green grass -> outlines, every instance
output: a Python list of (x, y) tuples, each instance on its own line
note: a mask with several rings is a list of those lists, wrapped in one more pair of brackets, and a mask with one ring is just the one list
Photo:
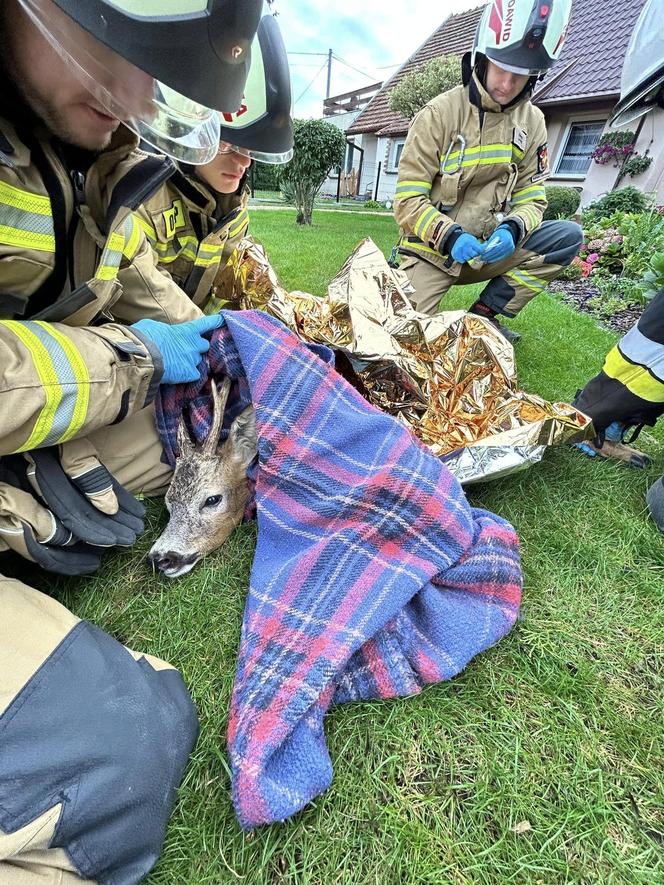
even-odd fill
[[(327, 736), (336, 774), (331, 789), (292, 821), (244, 836), (238, 828), (230, 802), (225, 730), (243, 607), (255, 538), (254, 526), (241, 527), (224, 549), (183, 580), (171, 584), (151, 574), (143, 558), (165, 517), (159, 504), (151, 505), (149, 530), (137, 550), (106, 558), (102, 571), (91, 579), (55, 585), (57, 596), (82, 617), (88, 617), (132, 647), (161, 656), (180, 667), (199, 708), (202, 730), (169, 829), (163, 857), (149, 881), (150, 885), (225, 883), (353, 885), (476, 883), (664, 883), (664, 539), (646, 517), (644, 490), (664, 469), (664, 432), (644, 432), (641, 441), (657, 462), (647, 473), (590, 461), (570, 450), (552, 449), (541, 464), (520, 475), (469, 489), (471, 503), (494, 510), (513, 521), (521, 536), (526, 588), (520, 621), (507, 638), (473, 662), (463, 674), (412, 699), (353, 705), (333, 711), (327, 718)], [(525, 336), (516, 349), (522, 386), (550, 398), (567, 400), (598, 367), (615, 336), (543, 294), (513, 323)], [(320, 293), (355, 245), (366, 234), (388, 251), (397, 233), (389, 218), (316, 213), (311, 230), (295, 226), (293, 213), (255, 212), (251, 229), (265, 244), (285, 286)], [(469, 305), (475, 292), (451, 292), (450, 306)], [(526, 820), (531, 828), (518, 834), (513, 828)]]

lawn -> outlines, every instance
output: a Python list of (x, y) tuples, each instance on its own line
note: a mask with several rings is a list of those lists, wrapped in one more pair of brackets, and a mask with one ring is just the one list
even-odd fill
[[(360, 885), (411, 883), (664, 883), (664, 539), (646, 518), (645, 489), (664, 469), (664, 431), (643, 433), (640, 443), (654, 455), (655, 466), (646, 473), (588, 460), (571, 450), (552, 450), (541, 464), (520, 475), (469, 489), (471, 503), (494, 510), (513, 522), (521, 535), (525, 588), (521, 619), (509, 637), (474, 661), (461, 676), (411, 699), (352, 705), (331, 712), (326, 730), (336, 775), (331, 789), (292, 821), (245, 836), (237, 826), (230, 800), (225, 730), (243, 607), (255, 538), (254, 526), (241, 527), (224, 549), (184, 579), (172, 583), (151, 574), (143, 557), (164, 519), (161, 505), (151, 507), (149, 529), (137, 550), (106, 558), (102, 571), (91, 579), (54, 584), (61, 601), (131, 646), (165, 658), (181, 669), (198, 706), (202, 730), (169, 829), (163, 857), (149, 881), (150, 885), (221, 883)], [(253, 214), (252, 231), (264, 243), (285, 286), (320, 293), (359, 240), (369, 234), (388, 254), (397, 234), (391, 218), (317, 212), (311, 229), (297, 228), (293, 212), (260, 211)], [(544, 294), (513, 324), (524, 334), (517, 353), (522, 386), (550, 398), (567, 399), (599, 366), (615, 336)], [(473, 291), (452, 292), (450, 306), (469, 305)]]

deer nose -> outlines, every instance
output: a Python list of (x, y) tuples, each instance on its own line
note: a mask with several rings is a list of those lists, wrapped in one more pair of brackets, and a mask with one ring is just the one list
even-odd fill
[(148, 557), (151, 564), (160, 571), (166, 574), (179, 572), (183, 568), (196, 562), (199, 557), (197, 553), (185, 555), (174, 551), (168, 551), (166, 552), (151, 552)]

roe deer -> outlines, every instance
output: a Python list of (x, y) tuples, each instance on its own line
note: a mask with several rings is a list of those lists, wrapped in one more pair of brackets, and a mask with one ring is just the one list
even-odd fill
[(151, 548), (149, 555), (150, 562), (168, 577), (175, 578), (187, 573), (207, 554), (219, 548), (241, 521), (250, 493), (245, 471), (257, 455), (257, 439), (254, 407), (248, 405), (233, 422), (227, 440), (219, 445), (219, 437), (230, 386), (228, 377), (219, 392), (212, 380), (213, 420), (209, 434), (203, 444), (193, 444), (182, 417), (179, 422), (177, 437), (178, 454), (173, 477), (165, 499), (170, 518), (167, 527)]

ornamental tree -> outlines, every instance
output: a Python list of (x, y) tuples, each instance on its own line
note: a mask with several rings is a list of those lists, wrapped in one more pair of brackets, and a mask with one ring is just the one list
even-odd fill
[(292, 160), (282, 168), (279, 181), (293, 191), (297, 212), (297, 223), (310, 225), (312, 221), (314, 199), (332, 168), (341, 164), (344, 158), (346, 141), (344, 132), (334, 125), (323, 120), (294, 120), (294, 154)]
[(434, 58), (405, 75), (390, 92), (388, 102), (390, 109), (401, 114), (408, 119), (412, 119), (418, 111), (436, 96), (461, 84), (462, 80), (460, 57), (453, 55)]

